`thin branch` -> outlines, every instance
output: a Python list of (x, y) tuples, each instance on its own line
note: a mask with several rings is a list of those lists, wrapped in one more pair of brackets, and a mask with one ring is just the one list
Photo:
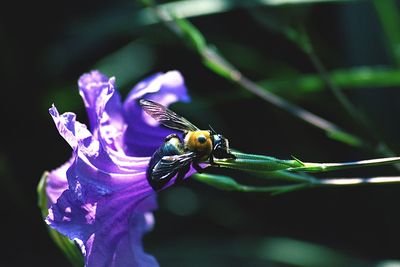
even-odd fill
[(398, 176), (382, 176), (382, 177), (360, 178), (337, 178), (323, 179), (319, 180), (319, 184), (323, 186), (346, 186), (352, 185), (373, 184), (379, 184), (396, 183), (400, 183), (400, 177)]
[(283, 160), (272, 157), (235, 152), (231, 152), (236, 156), (236, 159), (214, 159), (214, 162), (221, 167), (247, 171), (260, 171), (269, 172), (282, 170), (286, 171), (305, 172), (325, 172), (330, 171), (364, 167), (380, 166), (400, 163), (400, 157), (392, 157), (372, 159), (348, 162), (332, 163), (324, 163), (304, 162), (295, 158), (291, 160)]
[(325, 131), (329, 137), (355, 147), (361, 147), (368, 150), (375, 150), (371, 145), (360, 137), (346, 131), (319, 116), (312, 113), (266, 90), (247, 78), (211, 47), (206, 41), (201, 33), (192, 25), (186, 20), (175, 18), (166, 10), (153, 6), (151, 7), (160, 20), (164, 22), (168, 28), (188, 42), (199, 54), (202, 57), (204, 64), (218, 74), (236, 83), (245, 89), (251, 92), (270, 103), (284, 110), (294, 116), (321, 130)]
[[(314, 66), (327, 86), (347, 113), (353, 118), (354, 122), (360, 124), (377, 142), (376, 147), (381, 148), (378, 153), (384, 156), (391, 157), (395, 156), (395, 153), (388, 146), (378, 135), (376, 131), (372, 127), (370, 121), (366, 118), (364, 114), (359, 111), (351, 102), (343, 92), (341, 88), (332, 80), (325, 67), (317, 55), (313, 45), (305, 29), (301, 29), (301, 34), (303, 37), (303, 42), (299, 45), (302, 49), (309, 57)], [(400, 165), (396, 165), (396, 169), (400, 169)]]

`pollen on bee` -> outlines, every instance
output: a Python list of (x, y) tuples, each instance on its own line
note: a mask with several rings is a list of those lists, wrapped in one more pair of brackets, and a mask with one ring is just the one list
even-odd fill
[(185, 144), (188, 149), (192, 151), (198, 152), (203, 154), (207, 154), (211, 153), (212, 149), (212, 142), (209, 131), (197, 131), (193, 132), (190, 132), (186, 135), (185, 140)]

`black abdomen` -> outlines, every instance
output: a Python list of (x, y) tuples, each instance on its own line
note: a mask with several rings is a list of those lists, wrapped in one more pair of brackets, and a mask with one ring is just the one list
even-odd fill
[(158, 148), (152, 156), (149, 163), (146, 174), (148, 182), (152, 187), (156, 191), (162, 188), (172, 177), (176, 175), (176, 173), (171, 173), (170, 177), (161, 180), (153, 177), (153, 169), (157, 164), (164, 156), (168, 156), (179, 155), (183, 154), (183, 146), (180, 139), (176, 135), (171, 138), (166, 140), (164, 144)]

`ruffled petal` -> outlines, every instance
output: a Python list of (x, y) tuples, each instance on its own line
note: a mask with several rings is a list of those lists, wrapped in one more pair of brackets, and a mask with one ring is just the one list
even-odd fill
[(144, 253), (142, 246), (142, 239), (143, 235), (151, 226), (145, 218), (146, 214), (155, 208), (146, 201), (142, 204), (147, 198), (154, 198), (154, 194), (150, 194), (143, 192), (138, 192), (135, 185), (122, 191), (101, 199), (95, 203), (84, 203), (75, 198), (75, 193), (70, 190), (65, 191), (59, 199), (56, 204), (51, 207), (49, 214), (46, 220), (49, 225), (61, 233), (78, 242), (85, 257), (85, 262), (87, 267), (110, 266), (126, 267), (133, 266), (159, 266), (153, 257)]
[[(158, 266), (156, 259), (152, 256), (145, 253), (143, 249), (142, 240), (143, 235), (153, 226), (146, 219), (147, 214), (152, 214), (145, 211), (153, 210), (157, 207), (155, 194), (153, 194), (139, 202), (125, 226), (126, 221), (118, 221), (120, 225), (113, 225), (113, 228), (121, 227), (121, 231), (116, 231), (113, 229), (114, 233), (112, 234), (113, 238), (110, 238), (110, 234), (98, 236), (95, 243), (94, 241), (92, 248), (88, 257), (89, 261), (93, 259), (93, 266), (111, 266), (115, 267), (124, 266)], [(114, 240), (119, 234), (121, 237), (116, 243)], [(108, 253), (112, 257), (103, 257)], [(110, 262), (105, 258), (111, 258), (111, 262)]]
[[(115, 78), (109, 79), (99, 72), (93, 71), (82, 76), (79, 81), (80, 92), (87, 108), (91, 131), (84, 125), (78, 122), (74, 113), (65, 113), (60, 115), (55, 106), (49, 110), (60, 134), (70, 145), (73, 150), (73, 158), (64, 165), (50, 173), (46, 191), (51, 205), (46, 222), (52, 227), (79, 244), (85, 259), (85, 266), (99, 266), (125, 267), (134, 266), (158, 266), (157, 260), (143, 251), (142, 240), (143, 234), (152, 229), (154, 222), (152, 212), (156, 207), (155, 193), (148, 183), (146, 177), (146, 171), (151, 155), (162, 143), (165, 137), (174, 131), (160, 126), (154, 120), (145, 114), (137, 102), (141, 98), (151, 99), (166, 106), (176, 101), (189, 101), (181, 73), (174, 71), (155, 75), (138, 84), (130, 94), (122, 109), (119, 95), (115, 89)], [(175, 179), (171, 179), (167, 186), (172, 185)], [(196, 170), (191, 169), (187, 177)]]
[(45, 191), (46, 189), (47, 203), (48, 207), (49, 207), (53, 204), (54, 204), (64, 191), (68, 189), (68, 183), (66, 173), (68, 169), (71, 165), (74, 159), (70, 159), (70, 160), (58, 168), (50, 172), (47, 177)]
[(177, 71), (168, 71), (170, 72), (156, 74), (144, 80), (136, 85), (128, 96), (123, 106), (123, 111), (125, 120), (128, 126), (124, 134), (124, 138), (125, 150), (128, 155), (135, 156), (151, 156), (157, 148), (161, 146), (165, 137), (175, 131), (161, 126), (153, 119), (144, 112), (137, 101), (142, 98), (153, 100), (165, 106), (168, 106), (177, 101), (187, 102), (190, 100), (182, 75)]
[(121, 150), (121, 144), (122, 132), (124, 131), (125, 127), (121, 111), (122, 107), (119, 93), (115, 88), (115, 78), (113, 77), (109, 79), (104, 75), (97, 71), (92, 71), (92, 72), (82, 75), (78, 82), (80, 92), (86, 107), (89, 119), (91, 132), (95, 133), (97, 129), (102, 136), (101, 140), (104, 140), (105, 144), (115, 150)]
[[(59, 132), (70, 145), (74, 151), (75, 159), (74, 163), (67, 171), (72, 173), (68, 175), (69, 188), (80, 193), (82, 198), (103, 196), (132, 184), (143, 181), (147, 182), (145, 175), (150, 157), (132, 158), (116, 152), (110, 153), (105, 149), (101, 142), (88, 131), (85, 125), (76, 121), (75, 114), (71, 113), (60, 114), (54, 105), (50, 110), (50, 112)], [(81, 190), (83, 185), (85, 190)]]
[[(140, 204), (152, 202), (142, 201), (155, 193), (146, 180), (146, 169), (150, 158), (132, 158), (119, 154), (109, 154), (100, 141), (89, 132), (84, 125), (76, 121), (73, 113), (67, 113), (60, 115), (54, 106), (49, 110), (60, 133), (68, 142), (74, 150), (74, 160), (66, 173), (69, 186), (51, 207), (46, 221), (52, 227), (80, 244), (85, 257), (87, 266), (139, 266), (135, 263), (145, 263), (149, 266), (157, 266), (156, 261), (150, 256), (144, 253), (141, 247), (141, 238), (144, 232), (151, 227), (151, 223), (145, 218), (154, 207), (154, 204)], [(113, 262), (122, 261), (123, 257), (131, 259), (131, 265), (113, 265)], [(127, 250), (123, 246), (128, 240), (131, 244), (131, 248)], [(137, 233), (133, 241), (129, 234), (130, 230)], [(130, 258), (123, 253), (132, 253)]]

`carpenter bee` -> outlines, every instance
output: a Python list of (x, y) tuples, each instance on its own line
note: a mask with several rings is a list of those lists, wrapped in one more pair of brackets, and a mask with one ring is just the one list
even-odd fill
[(213, 158), (224, 159), (235, 159), (236, 157), (230, 152), (228, 140), (221, 135), (216, 133), (213, 129), (209, 130), (201, 130), (186, 119), (182, 117), (160, 104), (149, 100), (141, 99), (140, 104), (144, 111), (157, 121), (167, 127), (173, 129), (178, 130), (183, 132), (183, 140), (176, 134), (172, 134), (166, 137), (163, 144), (155, 151), (150, 160), (146, 175), (149, 183), (155, 191), (162, 189), (173, 177), (177, 176), (175, 182), (182, 180), (189, 170), (191, 165), (199, 172), (203, 171), (199, 163), (208, 161), (211, 165), (215, 165)]

